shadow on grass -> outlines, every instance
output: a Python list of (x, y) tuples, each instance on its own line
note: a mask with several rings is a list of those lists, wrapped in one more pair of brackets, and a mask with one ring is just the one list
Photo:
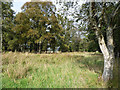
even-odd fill
[(108, 88), (118, 88), (120, 83), (119, 72), (120, 72), (119, 69), (119, 63), (116, 61), (115, 60), (113, 71), (113, 79), (108, 82), (107, 84)]
[(86, 68), (100, 74), (102, 73), (104, 64), (103, 58), (100, 56), (97, 55), (93, 56), (85, 57), (83, 56), (79, 57), (75, 57), (76, 59), (76, 63), (79, 64), (84, 64), (81, 66), (79, 65), (80, 68)]
[[(104, 61), (102, 56), (100, 55), (96, 55), (92, 56), (86, 57), (83, 56), (79, 57), (81, 56), (77, 57), (79, 56), (73, 57), (76, 58), (76, 64), (78, 64), (80, 68), (85, 68), (91, 70), (89, 71), (94, 71), (94, 72), (99, 74), (99, 76), (102, 76), (103, 71), (104, 67)], [(114, 66), (113, 75), (113, 79), (106, 83), (106, 86), (109, 88), (118, 88), (120, 81), (120, 80), (117, 79), (119, 79), (118, 75), (119, 76), (118, 72), (119, 72), (118, 68), (119, 66), (117, 62), (115, 60)]]

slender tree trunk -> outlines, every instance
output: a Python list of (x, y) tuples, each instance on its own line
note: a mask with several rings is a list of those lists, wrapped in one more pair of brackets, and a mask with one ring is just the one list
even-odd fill
[(34, 43), (34, 52), (37, 53), (37, 43)]
[(55, 53), (55, 47), (53, 47), (53, 53)]
[(33, 44), (31, 42), (30, 47), (30, 52), (32, 52), (32, 50)]
[(47, 52), (48, 44), (45, 51), (46, 53), (47, 55)]
[(113, 67), (115, 58), (114, 55), (114, 51), (113, 38), (113, 29), (109, 26), (107, 30), (106, 31), (107, 36), (106, 34), (107, 38), (107, 45), (109, 56), (108, 60), (105, 60), (104, 63), (104, 71), (102, 76), (104, 81), (107, 81), (112, 79), (113, 77)]
[(22, 52), (22, 47), (20, 43), (20, 52)]
[(42, 43), (40, 43), (40, 51), (39, 51), (41, 55), (42, 51)]
[(37, 43), (37, 54), (39, 51), (39, 43)]
[(114, 63), (113, 62), (115, 58), (114, 57), (114, 51), (113, 40), (112, 29), (110, 28), (109, 27), (106, 33), (107, 33), (107, 46), (105, 43), (104, 36), (101, 34), (99, 35), (97, 30), (96, 33), (98, 40), (99, 45), (101, 50), (103, 54), (104, 60), (104, 69), (102, 77), (103, 80), (106, 81), (111, 80), (113, 77), (113, 65)]
[[(100, 29), (97, 24), (97, 22), (95, 18), (95, 16), (96, 10), (95, 12), (96, 9), (94, 0), (91, 1), (94, 1), (90, 3), (90, 14), (92, 22), (91, 20), (91, 22), (96, 30), (94, 31), (96, 31), (96, 35), (98, 39), (99, 46), (103, 54), (104, 60), (104, 69), (103, 73), (102, 78), (104, 81), (108, 81), (112, 79), (113, 77), (113, 65), (114, 63), (113, 62), (115, 58), (114, 57), (114, 52), (113, 37), (113, 30), (111, 26), (110, 25), (109, 23), (108, 26), (108, 27), (106, 31), (107, 43), (106, 45), (104, 38), (104, 37)], [(103, 11), (102, 13), (104, 13), (104, 8)], [(99, 24), (100, 26), (101, 28), (101, 24)], [(105, 18), (107, 21), (106, 17)]]
[(38, 43), (38, 50), (40, 54), (40, 43)]

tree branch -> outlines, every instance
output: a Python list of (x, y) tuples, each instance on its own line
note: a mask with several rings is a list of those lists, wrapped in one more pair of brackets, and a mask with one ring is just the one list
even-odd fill
[(115, 17), (115, 14), (116, 16), (118, 9), (119, 11), (120, 6), (120, 2), (119, 0), (118, 5), (114, 12), (113, 17)]
[(120, 28), (120, 26), (116, 27), (118, 26), (116, 24), (113, 28), (113, 30), (119, 28)]

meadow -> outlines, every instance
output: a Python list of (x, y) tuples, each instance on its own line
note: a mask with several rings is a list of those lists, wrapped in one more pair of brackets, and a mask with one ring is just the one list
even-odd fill
[[(2, 87), (5, 88), (49, 88), (104, 88), (108, 86), (102, 82), (101, 77), (103, 70), (103, 66), (104, 62), (103, 61), (103, 57), (101, 53), (89, 52), (72, 52), (66, 53), (46, 54), (42, 54), (26, 53), (12, 52), (2, 53), (2, 65), (3, 63), (2, 70)], [(117, 85), (115, 82), (115, 87), (117, 87)]]

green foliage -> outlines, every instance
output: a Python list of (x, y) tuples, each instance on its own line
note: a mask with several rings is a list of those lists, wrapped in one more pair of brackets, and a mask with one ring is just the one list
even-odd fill
[[(120, 41), (118, 37), (118, 33), (119, 35), (120, 33), (118, 30), (120, 27), (119, 23), (120, 19), (119, 21), (120, 17), (120, 8), (117, 9), (117, 5), (118, 7), (120, 4), (120, 2), (115, 3), (113, 2), (106, 2), (105, 11), (103, 12), (103, 8), (102, 5), (104, 3), (97, 2), (95, 3), (96, 9), (96, 14), (95, 14), (96, 16), (95, 17), (97, 25), (100, 29), (99, 34), (102, 33), (105, 38), (105, 43), (107, 43), (106, 31), (108, 27), (109, 24), (113, 29), (114, 33), (114, 37), (113, 35), (114, 38), (115, 52), (116, 53), (120, 51), (119, 49), (120, 45), (119, 47), (119, 41)], [(93, 28), (92, 29), (92, 25), (94, 27), (91, 23), (90, 21), (92, 21), (90, 17), (90, 2), (85, 2), (87, 3), (83, 4), (81, 8), (82, 8), (79, 12), (79, 14), (77, 14), (77, 18), (79, 18), (75, 21), (79, 22), (77, 21), (81, 21), (82, 28), (84, 27), (86, 28), (82, 30), (86, 32), (87, 32), (88, 36), (87, 34), (88, 44), (88, 51), (100, 51), (100, 49), (98, 45), (97, 36), (96, 38), (95, 31), (97, 29)], [(114, 15), (113, 17), (113, 13), (115, 10), (116, 8), (117, 10), (115, 17)], [(106, 16), (106, 20), (104, 19)], [(108, 20), (108, 22), (105, 21)], [(99, 21), (97, 20), (100, 19)], [(105, 13), (103, 14), (101, 13)]]
[[(3, 48), (2, 46), (3, 51), (12, 51), (37, 52), (41, 52), (47, 51), (49, 47), (50, 48), (54, 51), (55, 51), (57, 47), (61, 47), (58, 49), (63, 52), (71, 51), (90, 51), (88, 52), (97, 51), (101, 52), (100, 51), (98, 44), (98, 42), (93, 29), (91, 28), (90, 19), (89, 15), (90, 15), (89, 9), (90, 5), (90, 3), (86, 3), (82, 5), (82, 9), (77, 11), (75, 10), (74, 14), (72, 14), (69, 10), (72, 4), (71, 2), (67, 3), (64, 3), (64, 7), (56, 13), (56, 6), (51, 3), (53, 2), (28, 2), (26, 3), (21, 7), (22, 11), (15, 16), (14, 15), (13, 16), (14, 12), (11, 8), (12, 7), (12, 3), (5, 2), (1, 4), (3, 9), (2, 11), (3, 25), (2, 29), (3, 33)], [(114, 39), (115, 51), (116, 53), (120, 51), (119, 36), (120, 32), (119, 31), (119, 16), (120, 10), (118, 10), (117, 14), (112, 21), (113, 24), (116, 24), (116, 28), (114, 30)], [(110, 17), (112, 11), (117, 5), (118, 4), (112, 3), (107, 3), (106, 14)], [(105, 24), (105, 20), (102, 20), (102, 26), (101, 31), (105, 37), (106, 40), (106, 31), (107, 25)], [(102, 8), (101, 7), (101, 3), (96, 3), (97, 8), (98, 12), (101, 12)], [(66, 14), (67, 12), (71, 17), (72, 15), (73, 19), (69, 19)], [(74, 25), (75, 21), (76, 19), (76, 23), (79, 21), (78, 25)], [(63, 11), (65, 12), (60, 12)]]
[[(3, 45), (6, 46), (2, 48), (4, 49), (14, 51), (24, 51), (24, 52), (29, 50), (30, 52), (33, 51), (38, 52), (44, 50), (42, 51), (47, 51), (48, 45), (49, 43), (49, 47), (54, 51), (57, 46), (60, 46), (60, 44), (58, 43), (61, 39), (61, 34), (63, 29), (59, 22), (57, 18), (57, 16), (59, 15), (55, 14), (55, 6), (50, 2), (38, 2), (40, 3), (32, 2), (28, 2), (24, 4), (21, 9), (22, 9), (22, 12), (18, 13), (15, 17), (13, 25), (10, 26), (8, 23), (9, 20), (9, 22), (12, 21), (8, 18), (7, 18), (3, 21), (7, 23), (6, 24), (8, 24), (8, 28), (6, 25), (6, 27), (4, 31), (4, 26), (3, 29)], [(5, 17), (5, 15), (3, 14), (4, 16), (2, 17)], [(7, 33), (5, 33), (5, 31), (6, 30)], [(10, 18), (12, 17), (11, 15)], [(4, 13), (4, 11), (2, 12)]]
[(88, 37), (88, 50), (89, 52), (93, 51), (93, 52), (97, 51), (101, 52), (99, 46), (97, 38), (94, 31), (93, 30), (89, 30), (89, 33), (87, 37)]
[[(3, 18), (2, 23), (2, 45), (3, 43), (2, 47), (3, 51), (5, 51), (9, 50), (8, 47), (9, 49), (9, 45), (8, 41), (9, 41), (14, 38), (11, 37), (14, 35), (12, 31), (11, 30), (11, 29), (13, 26), (14, 15), (13, 17), (14, 11), (10, 8), (12, 7), (12, 3), (10, 2), (2, 2), (2, 20)], [(12, 47), (13, 49), (13, 46)]]

